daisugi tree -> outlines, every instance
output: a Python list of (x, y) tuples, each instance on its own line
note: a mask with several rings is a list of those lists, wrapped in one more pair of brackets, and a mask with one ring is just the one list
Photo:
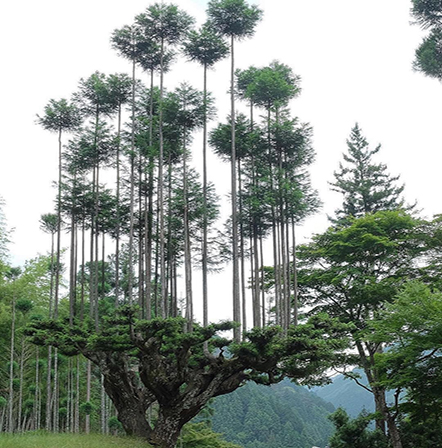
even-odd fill
[[(50, 271), (46, 279), (47, 306), (42, 306), (38, 317), (32, 318), (27, 333), (46, 359), (38, 362), (36, 403), (31, 427), (59, 431), (89, 431), (100, 426), (104, 433), (115, 416), (127, 433), (143, 437), (156, 447), (175, 447), (182, 427), (200, 412), (211, 398), (231, 392), (249, 380), (270, 385), (288, 376), (300, 382), (322, 382), (325, 369), (343, 361), (348, 327), (321, 314), (299, 324), (296, 295), (295, 226), (318, 207), (317, 193), (311, 188), (307, 168), (314, 160), (310, 127), (290, 115), (289, 102), (300, 93), (300, 78), (286, 65), (275, 60), (265, 67), (235, 68), (234, 47), (253, 35), (263, 12), (243, 0), (210, 0), (207, 9), (207, 21), (195, 32), (194, 19), (174, 4), (154, 3), (132, 21), (111, 34), (111, 46), (129, 62), (130, 74), (96, 72), (82, 79), (70, 99), (51, 100), (37, 120), (45, 129), (57, 133), (59, 166), (55, 212), (42, 215), (42, 228), (51, 235)], [(225, 80), (232, 106), (228, 118), (208, 131), (217, 105), (208, 87), (211, 67), (230, 54), (231, 64), (230, 79)], [(225, 223), (220, 223), (220, 200), (211, 181), (207, 157), (208, 145), (231, 167), (231, 214)], [(202, 65), (202, 88), (183, 83), (168, 87), (167, 74), (179, 56)], [(221, 269), (226, 262), (232, 262), (232, 289), (212, 291), (208, 274)], [(265, 241), (271, 241), (276, 290), (273, 298), (265, 294)], [(209, 324), (209, 312), (214, 303), (232, 304), (232, 321)], [(10, 430), (24, 427), (24, 414), (16, 412), (12, 396), (7, 420)], [(203, 154), (202, 178), (192, 163), (192, 154)], [(237, 111), (237, 99), (246, 101), (248, 114)], [(197, 268), (202, 270), (202, 285), (196, 285), (193, 274)], [(202, 145), (193, 143), (194, 134), (202, 129)], [(202, 310), (195, 307), (197, 290), (202, 298)], [(63, 241), (68, 241), (68, 248), (63, 251)]]

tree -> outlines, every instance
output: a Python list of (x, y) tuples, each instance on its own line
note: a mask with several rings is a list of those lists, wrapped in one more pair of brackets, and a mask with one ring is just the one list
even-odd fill
[(15, 285), (15, 281), (19, 276), (21, 272), (19, 268), (11, 268), (7, 274), (8, 279), (12, 284), (12, 303), (11, 308), (12, 308), (11, 331), (10, 351), (9, 372), (9, 382), (8, 405), (8, 432), (13, 433), (17, 426), (14, 421), (14, 364), (15, 342), (16, 309), (17, 293)]
[[(232, 253), (233, 275), (233, 320), (237, 322), (241, 322), (241, 313), (239, 281), (238, 249), (237, 202), (237, 188), (235, 132), (235, 108), (234, 85), (235, 62), (234, 53), (234, 45), (235, 39), (241, 40), (243, 38), (252, 36), (256, 25), (262, 17), (262, 11), (254, 5), (250, 7), (245, 0), (211, 0), (208, 5), (207, 13), (209, 18), (209, 22), (212, 27), (221, 34), (230, 37), (231, 67), (231, 80), (230, 84), (231, 106), (230, 121), (231, 119), (231, 192), (232, 214)], [(238, 327), (234, 331), (236, 340), (240, 340), (240, 332)]]
[[(91, 326), (78, 325), (73, 328), (61, 321), (37, 321), (29, 331), (34, 343), (57, 345), (60, 351), (70, 355), (81, 353), (96, 364), (104, 377), (104, 387), (116, 406), (119, 419), (127, 433), (146, 437), (150, 443), (161, 448), (174, 448), (182, 426), (196, 416), (211, 398), (231, 392), (250, 380), (264, 384), (273, 384), (288, 376), (300, 382), (321, 383), (324, 379), (324, 369), (342, 362), (347, 341), (342, 336), (348, 329), (346, 325), (338, 324), (324, 315), (312, 318), (306, 324), (291, 328), (285, 335), (279, 327), (255, 329), (246, 334), (243, 342), (235, 343), (219, 335), (220, 331), (232, 330), (233, 323), (214, 324), (204, 327), (195, 324), (192, 333), (185, 330), (185, 318), (153, 319), (149, 321), (136, 319), (137, 311), (130, 307), (120, 307), (117, 314), (104, 324), (99, 335)], [(155, 427), (151, 427), (146, 419), (146, 410), (153, 401), (157, 401), (159, 409)]]
[(184, 231), (183, 235), (184, 243), (185, 288), (186, 292), (186, 314), (188, 321), (189, 328), (191, 328), (194, 317), (193, 306), (192, 279), (191, 249), (190, 238), (189, 211), (188, 165), (188, 160), (189, 156), (188, 145), (191, 139), (191, 132), (202, 125), (206, 116), (206, 107), (204, 95), (186, 84), (181, 84), (175, 91), (173, 95), (173, 101), (176, 106), (175, 110), (176, 114), (175, 122), (180, 130), (183, 163), (182, 167), (183, 197), (183, 223)]
[(136, 20), (140, 27), (144, 29), (146, 34), (152, 38), (159, 45), (160, 51), (160, 97), (159, 120), (159, 141), (158, 188), (158, 205), (160, 212), (159, 221), (159, 244), (160, 264), (161, 288), (160, 314), (164, 317), (167, 315), (166, 280), (164, 225), (164, 216), (163, 212), (164, 204), (164, 194), (162, 181), (164, 175), (163, 170), (164, 158), (163, 113), (164, 73), (164, 57), (168, 46), (172, 47), (178, 43), (194, 23), (194, 19), (175, 5), (171, 4), (168, 5), (156, 3), (146, 9), (146, 13), (138, 15)]
[(425, 75), (436, 79), (440, 81), (442, 80), (442, 29), (438, 28), (432, 30), (428, 36), (426, 36), (415, 52), (415, 59), (413, 63), (413, 68), (417, 71), (421, 72)]
[[(38, 119), (37, 121), (44, 129), (58, 133), (58, 162), (59, 166), (58, 171), (57, 217), (57, 241), (56, 246), (54, 290), (54, 307), (52, 311), (55, 318), (58, 316), (59, 292), (61, 274), (60, 270), (61, 266), (61, 228), (62, 224), (61, 213), (62, 173), (62, 133), (75, 130), (79, 127), (83, 119), (81, 111), (75, 103), (69, 103), (65, 98), (58, 101), (52, 99), (45, 107), (44, 111), (45, 115), (41, 117), (37, 115)], [(51, 425), (49, 407), (46, 413), (46, 429), (50, 429)], [(57, 372), (57, 355), (55, 352), (54, 364), (55, 372)], [(51, 356), (48, 356), (48, 371), (50, 370)], [(55, 382), (57, 377), (57, 373), (55, 373)], [(54, 413), (58, 418), (58, 412)], [(48, 384), (48, 391), (51, 386)], [(48, 404), (50, 403), (48, 398)]]
[(56, 318), (58, 311), (58, 302), (60, 274), (61, 232), (61, 199), (62, 177), (62, 133), (72, 131), (78, 128), (82, 121), (82, 115), (80, 110), (74, 103), (69, 103), (65, 98), (58, 101), (51, 99), (45, 107), (44, 111), (45, 115), (41, 117), (37, 115), (38, 119), (37, 121), (44, 129), (58, 133), (58, 158), (59, 162), (58, 179), (57, 214), (57, 222), (58, 226), (57, 231), (56, 265), (55, 276), (55, 290), (54, 315)]
[(418, 24), (422, 26), (423, 28), (440, 27), (442, 23), (442, 6), (440, 0), (412, 0), (412, 7), (411, 12)]
[(367, 141), (357, 123), (351, 131), (350, 137), (347, 141), (348, 153), (343, 155), (344, 163), (340, 163), (338, 171), (334, 172), (335, 181), (330, 183), (331, 189), (343, 195), (343, 206), (335, 212), (337, 221), (344, 220), (348, 217), (361, 217), (366, 214), (384, 210), (393, 210), (403, 208), (410, 210), (414, 206), (405, 206), (404, 200), (401, 196), (404, 189), (403, 185), (395, 185), (400, 176), (389, 176), (386, 165), (381, 163), (374, 163), (373, 158), (381, 149), (380, 144), (374, 149), (370, 149)]
[(371, 417), (363, 413), (355, 419), (351, 419), (343, 408), (339, 408), (328, 417), (333, 423), (335, 425), (336, 431), (331, 438), (329, 444), (330, 448), (387, 448), (388, 445), (385, 436), (379, 431), (370, 432), (367, 428), (371, 420)]
[(384, 343), (388, 349), (376, 355), (376, 366), (382, 374), (380, 383), (386, 388), (395, 390), (397, 395), (401, 392), (406, 392), (399, 405), (398, 410), (401, 417), (401, 432), (406, 446), (418, 446), (424, 448), (435, 446), (440, 442), (442, 435), (439, 423), (442, 407), (441, 393), (442, 387), (441, 339), (442, 305), (442, 294), (438, 291), (431, 292), (430, 287), (420, 282), (409, 282), (401, 290), (393, 302), (388, 304), (371, 324), (372, 333), (371, 340)]
[(411, 12), (417, 23), (424, 29), (429, 29), (430, 33), (424, 38), (422, 42), (416, 50), (415, 55), (415, 59), (413, 63), (413, 68), (427, 76), (442, 80), (442, 53), (441, 49), (442, 39), (442, 3), (438, 0), (412, 0), (413, 5)]
[(120, 167), (121, 161), (120, 159), (122, 115), (122, 106), (129, 101), (132, 89), (132, 81), (126, 74), (122, 74), (118, 75), (110, 75), (108, 82), (112, 97), (113, 97), (116, 102), (118, 110), (117, 128), (116, 163), (116, 215), (115, 240), (116, 244), (115, 257), (115, 271), (116, 275), (115, 300), (115, 305), (118, 306), (119, 302), (119, 261), (120, 233), (121, 225), (120, 220), (121, 216), (120, 209), (120, 200), (121, 182)]
[[(398, 402), (391, 407), (386, 404), (385, 387), (381, 382), (381, 374), (375, 362), (376, 355), (384, 351), (384, 344), (367, 339), (367, 326), (392, 301), (402, 285), (410, 278), (418, 274), (417, 260), (425, 251), (424, 242), (420, 231), (422, 222), (400, 211), (383, 211), (357, 218), (352, 218), (347, 224), (330, 227), (325, 233), (315, 236), (310, 244), (301, 247), (299, 253), (301, 268), (299, 274), (301, 300), (308, 306), (313, 307), (311, 313), (326, 312), (346, 323), (353, 322), (354, 328), (350, 335), (356, 354), (353, 362), (364, 370), (369, 384), (368, 389), (373, 395), (378, 416), (376, 421), (378, 429), (384, 432), (387, 425), (393, 448), (402, 447), (396, 421)], [(357, 381), (357, 377), (344, 373)]]
[(198, 31), (192, 31), (188, 33), (187, 40), (184, 44), (184, 52), (190, 60), (196, 61), (203, 66), (203, 102), (204, 106), (203, 117), (203, 191), (204, 205), (203, 234), (202, 270), (203, 282), (203, 324), (208, 325), (208, 287), (207, 283), (208, 265), (208, 245), (207, 222), (207, 155), (207, 130), (208, 112), (207, 108), (208, 104), (207, 85), (207, 69), (214, 66), (216, 62), (225, 57), (228, 53), (228, 47), (220, 37), (207, 24)]

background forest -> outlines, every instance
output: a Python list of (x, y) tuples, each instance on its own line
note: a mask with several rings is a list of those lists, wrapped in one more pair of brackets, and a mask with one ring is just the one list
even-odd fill
[[(110, 34), (111, 48), (127, 63), (127, 73), (94, 72), (81, 78), (69, 99), (50, 99), (37, 116), (36, 123), (52, 134), (56, 164), (54, 209), (40, 215), (40, 227), (47, 235), (48, 252), (17, 267), (9, 260), (9, 240), (13, 239), (2, 208), (0, 227), (0, 312), (4, 366), (1, 375), (0, 430), (11, 433), (39, 429), (57, 432), (123, 432), (145, 438), (155, 446), (172, 447), (185, 437), (224, 444), (210, 429), (212, 405), (220, 414), (227, 401), (231, 417), (238, 395), (227, 395), (249, 381), (270, 385), (288, 377), (299, 384), (320, 385), (334, 369), (373, 395), (375, 413), (351, 420), (342, 408), (329, 417), (336, 430), (330, 441), (331, 447), (358, 446), (436, 446), (442, 440), (438, 425), (440, 410), (440, 330), (442, 298), (440, 288), (440, 218), (424, 219), (419, 204), (406, 200), (399, 176), (391, 175), (379, 155), (382, 146), (370, 146), (360, 125), (353, 123), (342, 159), (328, 186), (342, 198), (328, 218), (330, 227), (299, 245), (298, 228), (322, 206), (317, 192), (311, 185), (309, 169), (315, 158), (312, 126), (292, 114), (302, 86), (300, 75), (282, 61), (240, 67), (235, 50), (256, 33), (265, 11), (242, 0), (212, 0), (206, 4), (207, 21), (199, 23), (179, 6), (154, 3)], [(414, 0), (411, 15), (428, 34), (415, 52), (414, 69), (440, 80), (439, 7), (429, 2)], [(285, 441), (275, 439), (283, 430), (267, 431), (274, 439), (249, 441), (244, 431), (219, 428), (231, 442), (252, 446), (304, 446), (327, 442), (328, 432), (312, 436), (315, 427), (305, 421), (296, 428), (296, 413), (280, 423), (294, 428)], [(224, 81), (225, 101), (208, 91), (214, 66), (226, 57), (230, 65)], [(200, 87), (185, 81), (167, 83), (175, 64), (198, 64)], [(219, 197), (211, 173), (224, 163), (228, 168), (228, 205)], [(295, 392), (283, 383), (269, 390), (281, 399)], [(224, 268), (231, 273), (221, 286), (210, 281)], [(218, 102), (231, 104), (225, 117), (216, 116)], [(230, 322), (208, 317), (227, 314)], [(366, 380), (352, 369), (357, 365)], [(248, 416), (243, 425), (254, 427)], [(373, 419), (376, 430), (366, 429)]]

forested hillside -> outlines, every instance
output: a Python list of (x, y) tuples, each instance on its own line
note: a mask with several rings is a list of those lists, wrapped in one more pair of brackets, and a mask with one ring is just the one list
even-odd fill
[[(351, 417), (356, 417), (364, 410), (371, 413), (375, 408), (373, 398), (371, 393), (363, 387), (360, 386), (350, 379), (346, 378), (342, 375), (337, 375), (332, 379), (332, 383), (321, 387), (317, 387), (313, 389), (317, 396), (330, 403), (336, 408), (340, 407), (344, 408)], [(360, 375), (359, 381), (365, 386), (368, 386), (368, 382), (363, 372), (359, 370), (357, 373)], [(388, 397), (390, 403), (392, 397)]]
[(313, 393), (286, 380), (278, 384), (268, 387), (260, 386), (253, 383), (249, 383), (228, 396), (219, 397), (214, 401), (213, 429), (217, 432), (222, 433), (226, 439), (247, 448), (310, 448), (314, 446), (325, 446), (333, 431), (333, 425), (326, 417), (335, 410), (332, 405), (316, 397)]

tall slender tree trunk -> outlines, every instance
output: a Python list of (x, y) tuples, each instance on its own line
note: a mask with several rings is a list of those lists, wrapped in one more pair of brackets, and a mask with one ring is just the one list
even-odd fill
[(76, 261), (76, 233), (74, 204), (71, 211), (71, 224), (70, 228), (71, 234), (70, 260), (70, 265), (69, 298), (69, 325), (72, 326), (75, 315), (76, 295), (76, 268), (77, 270)]
[(154, 172), (155, 168), (153, 155), (151, 155), (153, 144), (153, 96), (154, 92), (153, 79), (153, 71), (151, 69), (150, 84), (149, 124), (149, 163), (148, 194), (148, 203), (145, 207), (145, 239), (146, 245), (145, 268), (145, 279), (146, 285), (145, 289), (146, 315), (147, 320), (152, 318), (152, 307), (151, 303), (152, 297), (152, 286), (151, 288), (152, 278), (151, 274), (152, 268), (153, 228), (153, 194)]
[(75, 391), (76, 391), (75, 395), (74, 418), (74, 431), (75, 433), (79, 433), (80, 429), (80, 356), (76, 356), (76, 386)]
[(101, 392), (101, 403), (100, 407), (101, 417), (101, 432), (102, 434), (106, 434), (107, 421), (106, 402), (106, 393), (104, 387), (104, 377), (105, 376), (101, 375), (101, 380), (100, 384)]
[[(385, 389), (378, 386), (378, 380), (375, 376), (372, 369), (372, 359), (374, 352), (367, 356), (366, 351), (362, 342), (356, 340), (356, 346), (361, 362), (362, 367), (365, 373), (373, 395), (375, 404), (375, 410), (379, 417), (376, 418), (376, 428), (385, 434), (387, 428), (392, 448), (401, 448), (403, 447), (400, 435), (395, 418), (391, 413), (387, 405)], [(370, 353), (369, 348), (368, 351)]]
[(203, 326), (208, 326), (208, 224), (207, 201), (207, 65), (204, 63), (203, 76), (203, 99), (204, 103), (203, 116), (203, 237), (202, 260), (202, 285), (203, 307)]
[(33, 426), (32, 426), (34, 430), (40, 430), (40, 416), (41, 400), (40, 387), (39, 354), (39, 348), (37, 345), (36, 349), (35, 358), (36, 365), (35, 363), (35, 390), (34, 394), (33, 415)]
[(70, 432), (72, 427), (71, 422), (72, 424), (72, 414), (71, 410), (72, 398), (72, 376), (71, 378), (72, 370), (72, 358), (68, 358), (68, 369), (66, 383), (67, 381), (67, 394), (66, 411), (65, 432)]
[[(243, 215), (242, 198), (242, 181), (241, 164), (241, 160), (242, 159), (238, 158), (238, 201), (240, 221), (239, 224), (240, 235), (239, 239), (240, 253), (239, 252), (240, 260), (240, 291), (241, 295), (242, 315), (242, 326), (244, 332), (247, 328), (247, 314), (246, 291), (245, 268), (245, 252), (244, 233), (244, 229), (242, 215)], [(260, 326), (259, 317), (256, 324), (255, 322), (255, 315), (254, 317), (254, 326)]]
[(13, 433), (15, 428), (14, 423), (13, 413), (14, 407), (14, 390), (13, 386), (14, 374), (14, 361), (15, 339), (15, 331), (16, 309), (16, 298), (15, 287), (14, 287), (12, 307), (11, 337), (10, 348), (10, 355), (9, 378), (9, 386), (8, 409), (8, 432)]
[(53, 432), (58, 433), (59, 431), (59, 382), (58, 359), (58, 350), (56, 347), (54, 350), (54, 379), (52, 397), (53, 429), (52, 427)]
[(80, 276), (81, 280), (80, 301), (80, 320), (82, 323), (84, 318), (85, 296), (85, 240), (86, 236), (85, 229), (85, 219), (83, 215), (82, 220), (82, 230), (81, 259), (81, 269)]
[(119, 307), (120, 285), (120, 231), (121, 227), (120, 204), (120, 168), (121, 130), (121, 120), (122, 106), (120, 102), (118, 109), (117, 134), (116, 168), (116, 225), (115, 229), (116, 233), (115, 240), (115, 308)]
[(183, 221), (184, 229), (184, 247), (185, 269), (186, 300), (186, 309), (187, 325), (188, 331), (192, 331), (193, 325), (193, 305), (192, 282), (192, 274), (191, 253), (189, 229), (188, 202), (188, 190), (187, 167), (186, 129), (184, 129), (183, 161), (183, 185), (184, 217)]
[(47, 367), (46, 390), (46, 406), (45, 423), (45, 427), (46, 431), (50, 431), (52, 428), (51, 422), (52, 408), (51, 403), (52, 405), (52, 389), (51, 385), (52, 381), (52, 346), (49, 346), (48, 349)]
[(62, 132), (60, 128), (58, 138), (59, 148), (58, 187), (57, 210), (57, 242), (56, 255), (55, 278), (55, 291), (54, 316), (55, 320), (58, 316), (59, 287), (60, 281), (60, 270), (61, 242), (61, 201), (62, 179), (62, 142), (61, 140)]
[(292, 217), (292, 263), (293, 295), (293, 321), (294, 325), (298, 325), (298, 291), (297, 270), (297, 260), (296, 247), (297, 249), (296, 240), (296, 226), (294, 218)]
[[(92, 367), (91, 362), (88, 358), (87, 363), (87, 371), (86, 392), (86, 402), (90, 403), (91, 399), (91, 373)], [(88, 434), (90, 433), (90, 414), (86, 414), (85, 419), (85, 433)]]
[[(265, 280), (264, 275), (264, 271), (265, 270), (261, 269), (261, 276), (260, 274), (261, 282), (261, 286), (262, 284), (261, 291), (262, 312), (263, 328), (266, 324), (266, 297), (264, 285)], [(260, 264), (262, 268), (264, 266), (263, 245), (263, 239), (262, 235), (259, 236), (260, 254)], [(275, 323), (277, 323), (277, 319), (275, 317)]]
[[(54, 319), (58, 318), (59, 289), (60, 281), (61, 259), (61, 195), (62, 173), (62, 146), (61, 137), (62, 133), (60, 128), (59, 135), (59, 169), (58, 190), (57, 213), (57, 239), (56, 258), (55, 277), (54, 308)], [(53, 429), (56, 433), (58, 430), (57, 424), (58, 422), (58, 395), (52, 395), (51, 399), (52, 407), (48, 409), (53, 412), (48, 413), (53, 415)], [(54, 352), (54, 392), (57, 392), (58, 368), (58, 351), (55, 347)]]
[(94, 291), (93, 295), (94, 299), (94, 316), (95, 328), (98, 333), (99, 327), (99, 296), (98, 292), (99, 288), (99, 243), (100, 225), (101, 223), (99, 214), (100, 210), (99, 199), (99, 188), (100, 170), (99, 161), (97, 158), (96, 175), (96, 184), (95, 207), (95, 233), (94, 235), (95, 239), (94, 246), (93, 267), (94, 265), (93, 274), (93, 285)]
[(0, 420), (0, 433), (2, 433), (2, 432), (7, 429), (4, 429), (7, 406), (4, 406), (1, 411)]
[[(238, 252), (238, 234), (237, 211), (236, 161), (235, 127), (235, 109), (234, 86), (234, 74), (235, 70), (234, 49), (234, 37), (232, 34), (231, 39), (231, 81), (230, 85), (231, 103), (231, 195), (232, 217), (232, 264), (233, 272), (232, 276), (233, 296), (233, 321), (241, 323), (241, 311), (240, 294), (239, 275)], [(234, 327), (234, 339), (239, 342), (241, 338), (241, 329), (238, 327)]]
[(17, 431), (21, 433), (24, 429), (24, 426), (22, 426), (22, 419), (23, 397), (23, 383), (24, 377), (25, 345), (25, 341), (22, 335), (21, 344), (20, 362), (19, 373), (19, 393), (18, 408), (17, 427)]
[(132, 121), (131, 126), (131, 145), (130, 168), (130, 218), (129, 241), (129, 250), (128, 273), (128, 301), (129, 305), (132, 305), (133, 283), (133, 252), (134, 246), (133, 242), (134, 238), (134, 189), (135, 179), (134, 181), (135, 158), (134, 154), (135, 148), (135, 65), (135, 59), (133, 59), (132, 64), (132, 110), (131, 117)]
[[(52, 346), (48, 346), (47, 365), (46, 388), (46, 404), (45, 423), (45, 427), (46, 431), (51, 431), (51, 402), (52, 404), (51, 395), (51, 385), (52, 377), (51, 373), (52, 369)], [(54, 232), (51, 235), (51, 261), (50, 284), (49, 314), (48, 318), (53, 318), (54, 306), (54, 293), (55, 267), (54, 258), (55, 254), (54, 241)]]
[(160, 62), (160, 93), (159, 116), (159, 152), (158, 175), (158, 192), (159, 214), (159, 262), (160, 266), (161, 298), (159, 302), (159, 317), (167, 317), (167, 301), (166, 292), (167, 288), (166, 275), (165, 252), (164, 209), (164, 195), (163, 175), (164, 153), (163, 130), (163, 112), (164, 68), (164, 39), (161, 39)]
[(144, 259), (145, 255), (144, 250), (144, 237), (145, 233), (143, 229), (143, 225), (144, 221), (143, 216), (143, 195), (142, 191), (143, 173), (143, 164), (144, 158), (140, 151), (138, 155), (138, 226), (138, 303), (141, 310), (141, 316), (144, 320), (146, 312), (144, 298), (144, 284), (145, 280), (144, 269)]

